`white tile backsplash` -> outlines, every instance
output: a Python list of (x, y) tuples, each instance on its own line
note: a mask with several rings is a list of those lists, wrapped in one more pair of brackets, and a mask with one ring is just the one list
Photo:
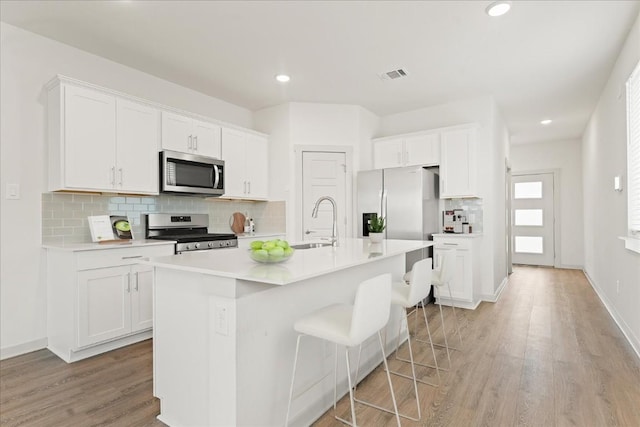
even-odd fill
[(208, 213), (210, 222), (209, 226), (210, 232), (230, 233), (229, 219), (234, 212), (246, 213), (255, 221), (257, 233), (267, 232), (286, 233), (285, 201), (269, 202), (252, 202), (232, 201), (183, 196), (130, 197), (126, 196), (108, 196), (61, 193), (43, 193), (42, 198), (42, 234), (44, 243), (83, 243), (92, 241), (86, 217), (96, 215), (120, 215), (127, 216), (132, 225), (134, 237), (140, 239), (145, 236), (141, 224), (141, 215), (148, 212), (179, 213)]

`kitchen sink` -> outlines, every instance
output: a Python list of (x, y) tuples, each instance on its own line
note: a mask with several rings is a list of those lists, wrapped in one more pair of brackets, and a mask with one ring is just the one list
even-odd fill
[(331, 243), (328, 243), (323, 242), (319, 243), (307, 243), (301, 244), (291, 245), (292, 248), (297, 249), (307, 249), (318, 248), (322, 247), (331, 246)]

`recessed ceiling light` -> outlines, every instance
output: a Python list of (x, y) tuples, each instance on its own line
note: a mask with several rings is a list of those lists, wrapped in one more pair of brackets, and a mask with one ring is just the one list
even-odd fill
[(285, 83), (289, 81), (290, 81), (290, 76), (289, 76), (285, 74), (279, 74), (275, 76), (275, 77), (278, 82)]
[(543, 125), (548, 125), (553, 122), (552, 121), (551, 119), (545, 119), (539, 122)]
[(486, 8), (486, 12), (489, 16), (493, 17), (497, 17), (506, 14), (510, 10), (511, 6), (511, 1), (495, 1)]

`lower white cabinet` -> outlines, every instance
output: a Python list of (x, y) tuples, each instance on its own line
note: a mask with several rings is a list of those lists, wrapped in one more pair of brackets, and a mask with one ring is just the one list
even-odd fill
[(456, 307), (475, 309), (479, 303), (480, 271), (480, 252), (479, 243), (482, 236), (474, 235), (457, 235), (454, 237), (442, 237), (436, 234), (433, 238), (434, 242), (434, 268), (439, 267), (443, 250), (452, 249), (456, 249), (456, 263), (453, 277), (450, 283), (451, 291), (451, 298), (450, 297), (446, 287), (441, 287), (435, 288), (435, 294), (437, 302), (441, 302), (446, 305), (451, 305), (451, 299), (452, 298)]
[(59, 250), (49, 247), (47, 252), (48, 332), (48, 348), (68, 363), (149, 338), (153, 324), (153, 267), (138, 264), (139, 258), (172, 255), (175, 250), (172, 244), (81, 251)]

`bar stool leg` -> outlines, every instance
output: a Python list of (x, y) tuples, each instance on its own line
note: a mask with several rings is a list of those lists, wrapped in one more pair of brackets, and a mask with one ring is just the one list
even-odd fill
[(462, 338), (460, 332), (458, 320), (456, 315), (455, 306), (454, 302), (453, 301), (451, 290), (449, 283), (447, 283), (447, 287), (450, 298), (451, 305), (453, 313), (454, 321), (456, 328), (457, 334), (458, 334), (461, 346), (462, 346)]
[[(289, 419), (292, 400), (293, 390), (296, 370), (299, 351), (300, 342), (302, 335), (298, 335), (297, 339), (295, 356), (294, 361), (292, 379), (290, 387), (289, 399), (288, 404), (286, 417), (285, 422), (285, 427), (288, 426)], [(335, 410), (335, 403), (334, 408)], [(334, 394), (335, 397), (335, 391)]]

